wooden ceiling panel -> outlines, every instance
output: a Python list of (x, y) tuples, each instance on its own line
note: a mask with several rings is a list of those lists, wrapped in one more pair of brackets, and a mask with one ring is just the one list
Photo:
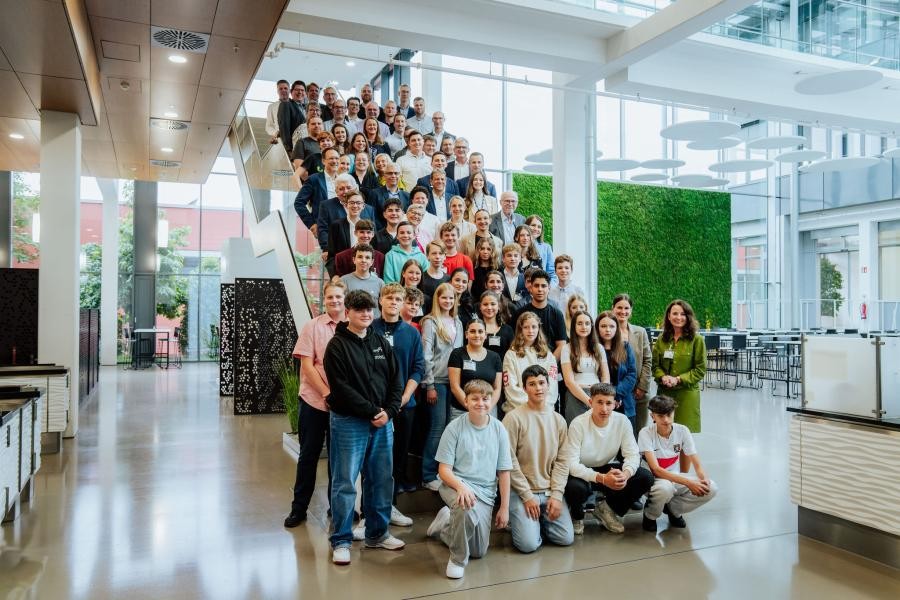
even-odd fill
[(7, 171), (29, 171), (25, 162), (23, 162), (18, 154), (9, 148), (7, 146), (1, 139), (0, 141), (0, 170)]
[(111, 137), (106, 112), (101, 115), (97, 126), (82, 127), (82, 140), (102, 140), (111, 143)]
[[(176, 160), (180, 161), (185, 146), (188, 138), (188, 132), (185, 130), (175, 131), (163, 130), (151, 128), (150, 133), (149, 155), (151, 159)], [(164, 152), (161, 148), (171, 148), (172, 152)]]
[(151, 165), (149, 168), (149, 173), (151, 180), (170, 182), (177, 182), (179, 179), (180, 168), (176, 167), (168, 167), (164, 168)]
[(33, 104), (44, 110), (75, 113), (79, 115), (83, 125), (96, 125), (96, 119), (85, 82), (81, 79), (72, 79), (19, 73), (19, 77), (25, 89)]
[(237, 90), (246, 90), (258, 66), (260, 58), (265, 51), (266, 43), (255, 40), (232, 38), (213, 35), (210, 39), (209, 49), (200, 80), (200, 85)]
[(16, 72), (74, 79), (83, 79), (83, 73), (66, 14), (62, 4), (48, 2), (44, 0), (22, 0), (3, 3), (3, 17), (0, 21), (0, 38), (5, 55), (12, 67)]
[(150, 20), (150, 0), (85, 0), (88, 14), (125, 21), (149, 24)]
[(193, 112), (192, 120), (214, 124), (227, 125), (231, 124), (244, 95), (243, 91), (217, 88), (205, 86), (200, 86)]
[(213, 27), (213, 34), (222, 36), (249, 39), (265, 42), (269, 40), (287, 4), (287, 0), (255, 0), (250, 5), (244, 0), (219, 0)]
[(198, 150), (187, 148), (184, 153), (180, 173), (180, 177), (179, 181), (186, 183), (205, 183), (211, 170), (216, 157), (216, 153), (201, 152)]
[(83, 158), (89, 161), (104, 161), (116, 163), (116, 155), (114, 147), (112, 143), (108, 141), (98, 140), (82, 140), (82, 154)]
[[(105, 77), (113, 77), (150, 79), (150, 50), (149, 29), (148, 25), (97, 17), (91, 17), (91, 28), (101, 72)], [(129, 49), (137, 48), (138, 61), (125, 60), (108, 57), (110, 44), (120, 44)]]
[(119, 170), (119, 177), (123, 179), (144, 180), (150, 180), (149, 175), (149, 164), (145, 161), (139, 164), (127, 161), (122, 161), (121, 158), (118, 164)]
[(15, 72), (11, 71), (0, 71), (0, 116), (25, 119), (39, 119), (40, 115), (19, 80)]
[[(192, 0), (188, 1), (180, 0), (151, 0), (151, 24), (155, 26), (210, 34), (213, 26), (213, 20), (216, 14), (217, 0)], [(245, 3), (245, 11), (252, 12), (256, 10), (257, 0), (250, 3)]]
[(85, 161), (91, 176), (102, 178), (108, 178), (115, 179), (120, 177), (119, 172), (119, 166), (117, 162), (101, 161)]
[[(117, 78), (107, 78), (104, 82), (104, 87), (103, 91), (106, 108), (109, 114), (126, 114), (136, 118), (145, 118), (149, 116), (150, 104), (150, 95), (147, 89), (148, 83), (139, 79), (122, 79)], [(123, 89), (121, 82), (128, 82), (127, 89)]]
[(21, 140), (15, 140), (9, 138), (8, 143), (14, 148), (24, 145), (36, 144), (38, 148), (40, 145), (40, 129), (31, 127), (32, 121), (20, 119), (2, 117), (0, 120), (0, 139), (6, 140), (10, 134), (17, 134), (25, 137)]
[(0, 70), (12, 70), (12, 67), (1, 51), (0, 54)]
[[(151, 80), (156, 81), (166, 81), (196, 85), (203, 69), (204, 61), (206, 55), (182, 51), (177, 51), (160, 47), (151, 47), (150, 58)], [(180, 64), (173, 63), (167, 58), (171, 55), (178, 55), (186, 58), (187, 62)]]
[(114, 142), (116, 158), (120, 165), (125, 164), (130, 167), (145, 165), (149, 159), (148, 152), (148, 144), (139, 144), (129, 143), (116, 141)]
[[(108, 115), (110, 131), (117, 148), (119, 143), (132, 144), (140, 144), (146, 146), (149, 142), (149, 123), (148, 119), (126, 114), (111, 114)], [(146, 156), (146, 147), (143, 152)]]
[[(198, 85), (170, 82), (154, 81), (150, 83), (150, 116), (156, 118), (175, 118), (190, 121), (198, 91)], [(170, 117), (165, 114), (170, 111), (176, 113), (178, 117)]]
[(187, 141), (187, 146), (190, 148), (200, 150), (207, 154), (210, 152), (217, 154), (229, 129), (227, 125), (220, 125), (192, 122)]

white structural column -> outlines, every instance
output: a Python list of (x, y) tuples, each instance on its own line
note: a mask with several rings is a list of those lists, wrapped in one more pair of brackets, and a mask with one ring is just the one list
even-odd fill
[[(565, 253), (575, 257), (574, 283), (584, 288), (589, 304), (596, 315), (597, 265), (597, 210), (595, 157), (596, 105), (595, 95), (559, 90), (553, 90), (553, 246), (555, 254)], [(566, 76), (554, 72), (553, 83), (564, 85), (568, 83)]]
[(103, 200), (102, 225), (101, 301), (100, 314), (100, 364), (105, 365), (115, 365), (117, 361), (117, 341), (118, 329), (117, 325), (118, 289), (119, 215), (118, 190), (118, 180), (97, 179)]
[(38, 362), (58, 364), (70, 368), (72, 389), (70, 400), (69, 424), (63, 436), (72, 437), (76, 434), (78, 425), (79, 311), (79, 210), (82, 144), (79, 119), (75, 114), (42, 110), (41, 117), (40, 189), (41, 193), (40, 211), (41, 229), (39, 283)]

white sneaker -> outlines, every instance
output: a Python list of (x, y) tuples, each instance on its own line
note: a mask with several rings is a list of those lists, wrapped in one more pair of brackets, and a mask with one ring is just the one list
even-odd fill
[(361, 519), (358, 523), (357, 527), (353, 528), (352, 533), (354, 541), (361, 541), (365, 540), (365, 519)]
[(605, 501), (600, 501), (594, 509), (594, 514), (606, 529), (613, 533), (624, 533), (624, 526), (617, 516)]
[(437, 514), (427, 530), (427, 537), (433, 537), (438, 536), (449, 520), (451, 512), (449, 507), (443, 506)]
[(463, 578), (464, 574), (464, 567), (453, 563), (451, 559), (447, 564), (446, 571), (446, 576), (451, 579), (459, 579)]
[(384, 539), (374, 544), (366, 543), (366, 548), (380, 548), (395, 551), (403, 549), (405, 546), (405, 542), (389, 534)]
[(582, 535), (584, 532), (584, 520), (573, 520), (573, 529), (575, 535)]
[(337, 565), (349, 565), (351, 561), (350, 552), (350, 548), (345, 546), (333, 548), (332, 562)]
[(391, 510), (390, 523), (392, 525), (408, 527), (413, 525), (413, 519), (405, 515), (399, 511), (396, 507), (392, 506)]
[(426, 483), (422, 486), (431, 491), (437, 492), (439, 490), (441, 483), (441, 479), (436, 479)]

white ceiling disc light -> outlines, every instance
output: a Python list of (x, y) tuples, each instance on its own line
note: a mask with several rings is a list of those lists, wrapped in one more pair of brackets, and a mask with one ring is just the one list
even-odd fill
[(822, 160), (803, 167), (802, 171), (806, 173), (823, 173), (840, 172), (868, 168), (875, 166), (880, 162), (878, 158), (872, 157), (846, 157), (840, 158)]
[(687, 149), (704, 151), (713, 150), (721, 150), (731, 148), (739, 145), (742, 141), (740, 138), (728, 136), (712, 140), (705, 140), (688, 142), (686, 145)]
[(895, 148), (887, 150), (883, 153), (883, 157), (889, 159), (900, 159), (900, 148)]
[(773, 161), (758, 159), (740, 159), (720, 162), (710, 165), (709, 170), (721, 173), (734, 173), (759, 170), (769, 168), (774, 165)]
[(668, 179), (666, 175), (662, 173), (645, 173), (631, 176), (629, 181), (640, 182), (653, 182), (664, 181)]
[(862, 89), (877, 83), (884, 77), (880, 71), (868, 69), (848, 69), (841, 71), (813, 75), (805, 78), (796, 83), (794, 87), (795, 92), (806, 95), (825, 95), (843, 93)]
[(530, 154), (525, 156), (525, 160), (532, 163), (548, 163), (552, 162), (552, 149), (546, 149), (536, 153)]
[(774, 157), (774, 160), (783, 163), (796, 163), (817, 160), (827, 157), (827, 153), (819, 150), (795, 150), (782, 153)]
[(685, 187), (705, 187), (709, 186), (711, 182), (717, 179), (709, 175), (697, 174), (686, 174), (672, 177), (671, 181)]
[(524, 172), (534, 173), (538, 173), (543, 174), (552, 173), (553, 166), (549, 164), (528, 164), (523, 167)]
[(729, 179), (723, 178), (712, 178), (710, 181), (710, 186), (703, 186), (706, 187), (711, 187), (715, 186), (715, 187), (727, 185), (731, 183)]
[(640, 166), (649, 169), (670, 169), (682, 167), (686, 164), (684, 160), (668, 159), (654, 159), (641, 162)]
[(746, 146), (748, 149), (765, 150), (771, 150), (787, 148), (791, 148), (804, 145), (807, 141), (805, 137), (799, 136), (786, 135), (784, 136), (774, 136), (758, 138), (747, 142)]
[(17, 133), (9, 133), (9, 138), (16, 140), (22, 140), (24, 139), (24, 135)]
[(728, 121), (718, 120), (696, 120), (673, 124), (661, 130), (660, 134), (663, 138), (684, 141), (709, 141), (736, 134), (740, 131), (740, 125)]
[(615, 171), (625, 171), (637, 168), (641, 165), (639, 161), (623, 158), (608, 158), (595, 161), (597, 171), (602, 171), (606, 172)]

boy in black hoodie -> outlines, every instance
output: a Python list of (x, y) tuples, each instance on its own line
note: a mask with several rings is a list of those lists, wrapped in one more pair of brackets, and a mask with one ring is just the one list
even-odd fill
[(350, 291), (345, 300), (347, 322), (338, 324), (334, 336), (326, 348), (323, 363), (330, 386), (330, 394), (326, 399), (330, 409), (331, 440), (329, 454), (332, 481), (331, 502), (333, 563), (341, 565), (349, 564), (354, 506), (356, 498), (355, 481), (362, 471), (363, 477), (363, 503), (366, 528), (365, 547), (399, 550), (406, 544), (388, 532), (394, 482), (392, 474), (393, 419), (401, 409), (402, 382), (395, 357), (388, 341), (370, 327), (373, 320), (374, 299), (365, 290)]

